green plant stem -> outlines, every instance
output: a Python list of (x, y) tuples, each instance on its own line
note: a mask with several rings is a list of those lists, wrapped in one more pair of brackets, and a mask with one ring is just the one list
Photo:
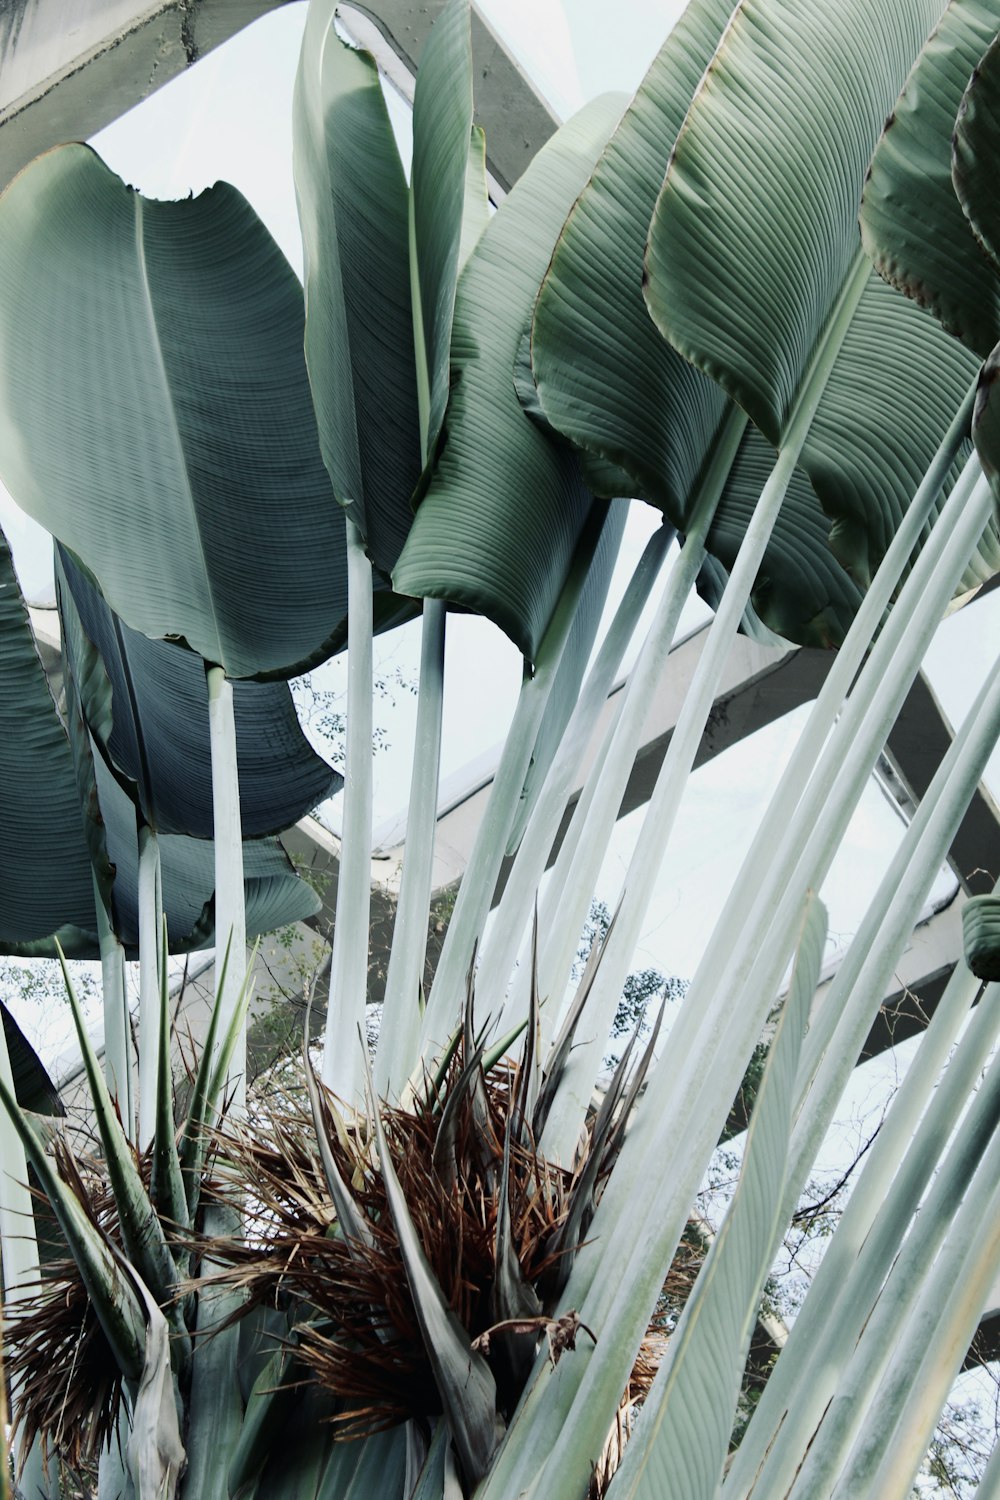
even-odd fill
[(464, 998), (466, 977), (474, 952), (481, 937), (506, 848), (507, 837), (518, 803), (539, 728), (599, 537), (599, 527), (592, 525), (576, 556), (538, 650), (534, 674), (523, 683), (486, 810), (460, 889), (423, 1019), (421, 1053), (431, 1057), (447, 1046)]
[(854, 1188), (777, 1363), (769, 1378), (729, 1472), (723, 1492), (726, 1500), (742, 1500), (759, 1484), (758, 1494), (787, 1490), (897, 1255), (900, 1242), (934, 1174), (939, 1158), (961, 1117), (1000, 1032), (1000, 1017), (994, 1003), (978, 1006), (949, 1066), (940, 1071), (981, 985), (960, 964), (955, 971)]
[[(796, 910), (796, 893), (819, 886), (951, 592), (983, 527), (991, 502), (981, 480), (970, 495), (965, 487), (957, 487), (941, 514), (935, 535), (946, 538), (940, 547), (925, 547), (825, 748), (821, 762), (791, 818), (772, 845), (759, 851), (758, 864), (740, 877), (753, 883), (750, 917), (735, 936), (718, 927), (671, 1032), (676, 1054), (692, 1060), (683, 1091), (673, 1090), (667, 1111), (656, 1123), (661, 1148), (668, 1133), (689, 1141), (687, 1123), (703, 1078), (718, 1064), (720, 1037), (731, 1043), (738, 1028), (743, 1056), (731, 1059), (734, 1098), (744, 1064), (761, 1032), (785, 962)], [(641, 1118), (618, 1165), (626, 1164), (618, 1187), (613, 1176), (603, 1201), (613, 1203), (653, 1134), (651, 1109), (645, 1123)], [(712, 949), (717, 941), (725, 942), (727, 959), (719, 979), (719, 961)], [(582, 1275), (589, 1260), (585, 1251), (576, 1265)], [(720, 1100), (728, 1087), (728, 1081), (718, 1084)]]
[(374, 1070), (378, 1096), (387, 1098), (391, 1087), (401, 1090), (416, 1064), (420, 1019), (419, 1001), (422, 991), (433, 871), (443, 708), (446, 607), (442, 600), (424, 600), (418, 708), (401, 886), (386, 981), (382, 1026)]
[[(232, 686), (220, 666), (206, 666), (208, 697), (213, 794), (215, 865), (216, 987), (215, 1004), (219, 1012), (218, 1038), (224, 1037), (242, 992), (246, 973), (246, 932), (242, 834), (236, 737)], [(242, 1109), (245, 1101), (246, 1039), (243, 1027), (230, 1062), (227, 1090), (236, 1109)], [(225, 966), (219, 964), (219, 954), (228, 951), (229, 957)]]
[(1000, 1440), (994, 1444), (990, 1458), (982, 1475), (975, 1493), (976, 1500), (1000, 1500)]
[[(485, 1014), (498, 1013), (531, 915), (537, 891), (581, 762), (589, 747), (616, 674), (665, 559), (675, 532), (666, 522), (648, 540), (581, 693), (520, 844), (481, 961), (478, 993)], [(500, 1028), (508, 1031), (527, 1017), (531, 963), (523, 962), (514, 976)]]
[[(802, 890), (820, 888), (843, 833), (951, 592), (980, 536), (992, 503), (988, 488), (981, 480), (956, 518), (946, 506), (939, 523), (945, 542), (925, 549), (883, 631), (785, 837), (757, 878), (757, 917), (730, 948), (726, 984), (708, 994), (696, 978), (685, 1000), (676, 1056), (686, 1057), (683, 1087), (669, 1086), (665, 1075), (654, 1073), (647, 1099), (606, 1190), (598, 1217), (607, 1211), (611, 1222), (626, 1182), (676, 1158), (678, 1151), (696, 1155), (702, 1165), (692, 1168), (689, 1195), (673, 1206), (671, 1233), (681, 1234), (687, 1205), (720, 1131), (728, 1100), (735, 1097), (745, 1064), (763, 1027), (787, 959)], [(590, 1280), (594, 1261), (584, 1249), (573, 1272)], [(700, 1121), (697, 1152), (691, 1129), (691, 1119)], [(662, 1199), (652, 1204), (654, 1218), (664, 1206)]]
[[(673, 1085), (669, 1098), (662, 1099), (662, 1069), (656, 1069), (651, 1086), (658, 1096), (655, 1107), (649, 1093), (605, 1191), (590, 1243), (580, 1251), (566, 1292), (567, 1304), (596, 1310), (590, 1325), (608, 1338), (601, 1360), (587, 1358), (539, 1372), (514, 1421), (482, 1500), (490, 1500), (534, 1486), (548, 1489), (549, 1500), (574, 1494), (584, 1485), (603, 1418), (619, 1397), (660, 1286), (663, 1269), (678, 1241), (690, 1203), (766, 1014), (743, 1015), (731, 989), (724, 1019), (712, 1012), (712, 1034), (703, 1032), (691, 1053), (670, 1051), (685, 1064), (671, 1070)], [(635, 861), (637, 892), (625, 891), (633, 907), (628, 924), (637, 937), (649, 891), (649, 868), (658, 868), (664, 849), (646, 834), (673, 802), (687, 777), (712, 699), (714, 682), (743, 612), (777, 510), (870, 272), (860, 260), (846, 286), (804, 384), (786, 434), (786, 442), (749, 527), (668, 752), (640, 840), (645, 858), (651, 844), (656, 863)], [(543, 1471), (531, 1470), (513, 1435), (530, 1410), (553, 1444)], [(620, 952), (609, 972), (619, 987), (634, 947), (635, 936), (629, 944), (620, 939)], [(720, 1065), (720, 1076), (713, 1075), (698, 1055), (712, 1052)], [(597, 1269), (604, 1258), (617, 1269), (614, 1277), (598, 1278)], [(713, 1097), (697, 1107), (705, 1077), (711, 1077)], [(641, 1178), (644, 1187), (636, 1214), (636, 1185)]]
[(104, 1072), (109, 1091), (117, 1103), (123, 1126), (130, 1139), (134, 1139), (136, 1131), (135, 1093), (131, 1057), (131, 1030), (126, 981), (126, 961), (124, 948), (113, 931), (96, 877), (93, 882), (102, 972), (104, 1031)]
[(1000, 734), (1000, 662), (984, 684), (959, 733), (941, 763), (867, 912), (810, 1031), (803, 1057), (803, 1079), (812, 1081), (800, 1105), (793, 1147), (792, 1175), (804, 1183), (810, 1161), (818, 1150), (895, 968)]
[(364, 1067), (360, 1052), (359, 1031), (364, 1037), (367, 990), (371, 876), (372, 782), (372, 570), (359, 529), (346, 518), (348, 583), (348, 694), (343, 825), (330, 984), (322, 1070), (323, 1081), (352, 1109), (362, 1104), (364, 1095)]
[(139, 855), (138, 891), (140, 959), (139, 1036), (139, 1114), (138, 1143), (140, 1151), (145, 1151), (154, 1137), (160, 1032), (159, 982), (162, 908), (160, 857), (156, 831), (140, 820), (137, 831)]
[[(779, 872), (790, 872), (776, 915), (768, 909), (763, 922), (731, 948), (727, 984), (712, 997), (691, 987), (683, 1011), (697, 1001), (693, 1044), (670, 1046), (675, 1067), (654, 1072), (643, 1106), (610, 1179), (595, 1220), (591, 1241), (579, 1254), (566, 1294), (592, 1327), (613, 1330), (614, 1358), (622, 1357), (622, 1369), (611, 1369), (613, 1361), (590, 1362), (583, 1376), (560, 1376), (559, 1411), (573, 1407), (573, 1426), (604, 1399), (634, 1353), (654, 1301), (663, 1264), (669, 1261), (686, 1221), (687, 1210), (723, 1124), (728, 1101), (735, 1097), (745, 1064), (762, 1029), (790, 949), (801, 891), (821, 885), (846, 825), (951, 592), (981, 534), (993, 503), (987, 485), (980, 481), (954, 525), (946, 507), (940, 523), (946, 542), (923, 550), (868, 664), (824, 759), (825, 767), (809, 786), (823, 811), (803, 829), (807, 850), (800, 861), (787, 865), (780, 850), (774, 854)], [(619, 1269), (614, 1279), (595, 1275), (603, 1257)], [(636, 1214), (635, 1188), (641, 1181), (645, 1188)], [(632, 1212), (623, 1215), (624, 1200), (632, 1202)]]
[[(933, 1343), (940, 1328), (962, 1344), (941, 1395), (942, 1402), (968, 1346), (996, 1269), (996, 1240), (992, 1265), (983, 1282), (979, 1258), (984, 1228), (990, 1238), (1000, 1233), (996, 1201), (1000, 1172), (1000, 1067), (995, 1059), (967, 1112), (889, 1274), (812, 1445), (792, 1493), (796, 1499), (869, 1494), (882, 1496), (887, 1491), (849, 1486), (857, 1473), (874, 1471), (884, 1438), (890, 1438), (910, 1388), (934, 1380), (923, 1354), (939, 1354)], [(970, 1325), (956, 1328), (946, 1309), (950, 1294), (957, 1285), (960, 1297), (977, 1297)], [(926, 1439), (914, 1460), (914, 1468), (925, 1450)]]
[[(551, 1036), (598, 877), (642, 735), (650, 701), (668, 659), (679, 619), (705, 558), (705, 540), (746, 426), (746, 416), (733, 406), (728, 413), (701, 486), (683, 546), (669, 576), (643, 648), (629, 678), (621, 708), (585, 808), (577, 806), (571, 862), (558, 861), (544, 902), (540, 930), (548, 936), (540, 952), (539, 990), (549, 1009), (542, 1036)], [(546, 1130), (546, 1149), (563, 1159), (576, 1142), (579, 1126), (579, 1091), (589, 1097), (613, 1013), (604, 1029), (600, 1000), (593, 997), (588, 1006), (588, 1033), (592, 1043), (576, 1049)], [(602, 956), (602, 968), (611, 956)], [(649, 869), (650, 882), (656, 866)]]
[[(953, 1061), (933, 1100), (937, 1114), (951, 1101), (947, 1128), (933, 1151), (925, 1141), (892, 1182), (978, 985), (961, 964), (956, 970), (892, 1106), (818, 1274), (789, 1342), (808, 1351), (820, 1347), (818, 1327), (825, 1323), (822, 1367), (806, 1378), (796, 1373), (794, 1355), (771, 1376), (726, 1482), (734, 1496), (747, 1494), (766, 1452), (768, 1484), (779, 1494), (795, 1475), (807, 1439), (833, 1388), (836, 1349), (846, 1358), (861, 1327), (897, 1247), (890, 1241), (876, 1265), (875, 1280), (847, 1289), (847, 1271), (863, 1243), (868, 1262), (888, 1227), (907, 1223), (933, 1165), (975, 1081), (977, 1063), (958, 1097), (951, 1098), (961, 1070)], [(792, 1212), (879, 1002), (995, 740), (1000, 721), (1000, 683), (985, 688), (925, 795), (811, 1028), (803, 1056), (802, 1078), (811, 1082), (793, 1135), (785, 1211)], [(784, 1421), (785, 1404), (794, 1399), (794, 1418)], [(843, 1305), (832, 1325), (832, 1309), (843, 1296)], [(924, 1169), (914, 1189), (912, 1173)], [(878, 1215), (879, 1229), (866, 1241)], [(986, 1048), (997, 1029), (991, 1022)]]

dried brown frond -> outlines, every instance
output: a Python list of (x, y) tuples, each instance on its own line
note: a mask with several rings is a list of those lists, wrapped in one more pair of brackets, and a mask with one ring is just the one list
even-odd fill
[[(298, 1310), (300, 1319), (294, 1338), (299, 1361), (309, 1374), (344, 1405), (334, 1420), (343, 1436), (356, 1435), (441, 1410), (383, 1184), (362, 1126), (328, 1131), (331, 1150), (368, 1226), (370, 1242), (363, 1250), (338, 1235), (310, 1115), (289, 1108), (216, 1137), (217, 1156), (229, 1166), (209, 1189), (226, 1199), (226, 1179), (253, 1205), (245, 1239), (235, 1242), (224, 1238), (200, 1245), (204, 1254), (227, 1268), (213, 1276), (244, 1289), (249, 1303)], [(429, 1089), (409, 1110), (384, 1106), (382, 1116), (389, 1150), (423, 1248), (448, 1304), (473, 1339), (495, 1323), (489, 1301), (496, 1273), (495, 1248), (504, 1142), (512, 1094), (512, 1074), (500, 1067), (485, 1079), (478, 1109), (470, 1089), (458, 1110), (447, 1172), (441, 1170), (439, 1135), (443, 1105), (462, 1073), (461, 1048), (448, 1070), (440, 1098)], [(567, 1214), (573, 1177), (544, 1161), (530, 1145), (512, 1144), (508, 1184), (513, 1244), (526, 1281), (543, 1284), (554, 1263), (551, 1241)]]
[[(412, 1417), (430, 1417), (442, 1411), (432, 1368), (423, 1341), (380, 1171), (363, 1120), (346, 1124), (332, 1109), (326, 1133), (338, 1170), (352, 1191), (369, 1239), (363, 1246), (340, 1235), (308, 1107), (287, 1096), (283, 1108), (216, 1134), (216, 1160), (227, 1165), (207, 1189), (243, 1211), (246, 1234), (239, 1241), (223, 1237), (200, 1243), (200, 1253), (222, 1268), (211, 1275), (243, 1290), (247, 1307), (263, 1304), (289, 1313), (296, 1380), (313, 1380), (337, 1400), (337, 1436), (359, 1437)], [(460, 1046), (438, 1091), (429, 1084), (409, 1109), (381, 1106), (390, 1156), (425, 1254), (450, 1307), (474, 1342), (497, 1323), (491, 1300), (496, 1276), (496, 1227), (501, 1203), (504, 1142), (516, 1092), (516, 1075), (502, 1066), (480, 1077), (481, 1089), (462, 1092), (463, 1050)], [(523, 1275), (543, 1304), (542, 1324), (552, 1320), (568, 1249), (559, 1245), (559, 1234), (584, 1176), (588, 1150), (586, 1139), (571, 1173), (544, 1160), (526, 1132), (511, 1142), (508, 1182), (512, 1244)], [(687, 1296), (703, 1251), (684, 1244), (670, 1269), (656, 1319), (633, 1370), (624, 1406), (640, 1405), (654, 1376), (664, 1339), (658, 1325), (673, 1319)], [(458, 1087), (452, 1148), (444, 1152), (439, 1137), (443, 1111)], [(608, 1451), (608, 1481), (619, 1460)]]
[[(9, 1377), (17, 1394), (13, 1411), (13, 1431), (23, 1433), (27, 1449), (37, 1436), (74, 1466), (86, 1465), (112, 1433), (121, 1390), (121, 1374), (74, 1261), (67, 1254), (46, 1260), (37, 1289), (9, 1309), (7, 1360)], [(57, 1167), (92, 1221), (117, 1244), (121, 1244), (114, 1198), (96, 1160), (77, 1161), (58, 1135), (53, 1146)], [(46, 1195), (35, 1193), (35, 1218), (39, 1240), (57, 1240), (62, 1237)]]

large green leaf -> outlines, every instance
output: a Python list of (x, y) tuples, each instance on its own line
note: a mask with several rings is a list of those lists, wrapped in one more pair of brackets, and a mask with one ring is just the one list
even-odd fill
[[(998, 128), (997, 110), (1000, 97), (1000, 36), (986, 51), (963, 97), (954, 135), (953, 178), (965, 214), (980, 245), (988, 256), (995, 277), (1000, 272), (1000, 210), (996, 197), (996, 167), (1000, 136)], [(995, 314), (995, 305), (988, 304), (990, 311)]]
[[(1000, 26), (1000, 7), (995, 0), (953, 0), (918, 58), (897, 101), (873, 157), (862, 200), (860, 218), (863, 244), (878, 271), (887, 281), (933, 313), (942, 325), (984, 358), (1000, 335), (1000, 281), (997, 269), (982, 252), (958, 201), (952, 179), (952, 141), (958, 109), (972, 72)], [(991, 162), (991, 193), (995, 193), (995, 163)]]
[[(174, 952), (207, 946), (214, 941), (213, 900), (215, 877), (213, 841), (177, 835), (161, 835), (158, 840), (161, 860), (164, 911), (167, 917), (170, 949)], [(247, 930), (249, 938), (309, 917), (319, 909), (320, 901), (314, 890), (297, 876), (277, 839), (246, 840), (243, 845)], [(138, 850), (135, 807), (94, 746), (94, 765), (101, 812), (106, 826), (108, 853), (117, 871), (113, 892), (115, 929), (131, 956), (137, 953), (139, 929), (138, 892)]]
[(411, 301), (407, 187), (373, 58), (344, 42), (334, 30), (334, 0), (312, 0), (308, 13), (294, 100), (294, 170), (305, 257), (306, 356), (317, 412), (321, 448), (337, 498), (358, 527), (377, 566), (388, 573), (398, 555), (411, 520), (410, 497), (422, 469)]
[(532, 661), (559, 594), (591, 503), (570, 450), (552, 443), (522, 412), (512, 381), (519, 343), (556, 237), (570, 207), (589, 174), (620, 109), (620, 101), (601, 100), (583, 111), (543, 148), (489, 224), (468, 261), (459, 282), (452, 345), (452, 391), (438, 459), (392, 579), (399, 592), (444, 599), (488, 616), (506, 632)]
[(57, 715), (4, 539), (0, 536), (0, 658), (4, 667), (0, 702), (0, 948), (12, 952), (69, 924), (93, 933), (95, 925), (91, 868), (72, 757), (65, 730)]
[[(435, 22), (422, 56), (414, 91), (412, 183), (410, 199), (410, 260), (414, 289), (420, 289), (416, 321), (418, 378), (425, 383), (423, 419), (425, 456), (433, 454), (442, 425), (449, 394), (451, 335), (463, 232), (474, 233), (477, 220), (482, 231), (485, 207), (478, 174), (478, 160), (482, 145), (481, 134), (472, 135), (473, 115), (472, 58), (469, 0), (451, 0)], [(467, 197), (470, 205), (469, 225), (464, 224)]]
[[(996, 200), (996, 168), (1000, 150), (1000, 134), (997, 124), (1000, 95), (1000, 37), (989, 47), (963, 98), (954, 136), (954, 182), (964, 211), (992, 272), (994, 290), (1000, 283), (1000, 214)], [(1000, 343), (989, 354), (981, 372), (973, 421), (973, 436), (985, 472), (989, 475), (995, 494), (1000, 500), (1000, 417), (997, 410), (996, 386), (1000, 370)], [(995, 315), (995, 303), (987, 303)]]
[[(864, 175), (884, 118), (940, 9), (942, 0), (922, 0), (901, 12), (887, 0), (853, 0), (836, 8), (746, 0), (736, 12), (687, 115), (652, 222), (647, 255), (647, 302), (661, 330), (681, 352), (722, 384), (775, 446), (784, 445), (809, 381), (822, 369), (828, 376), (815, 416), (804, 437), (801, 461), (834, 524), (831, 539), (838, 559), (865, 588), (972, 378), (976, 362), (926, 314), (864, 269), (855, 216)], [(996, 538), (989, 537), (963, 590), (996, 567)]]
[(23, 171), (0, 198), (0, 362), (0, 473), (17, 502), (69, 546), (98, 578), (107, 601), (127, 623), (153, 637), (180, 637), (231, 676), (287, 675), (326, 654), (345, 615), (344, 528), (322, 463), (303, 355), (303, 296), (291, 268), (245, 199), (226, 183), (179, 203), (150, 201), (125, 186), (87, 147), (72, 145), (52, 150)]
[[(753, 614), (771, 631), (788, 640), (822, 648), (841, 644), (862, 598), (859, 587), (839, 563), (829, 545), (830, 524), (806, 475), (797, 467), (764, 555), (751, 598)], [(733, 566), (757, 501), (774, 465), (774, 451), (758, 430), (749, 425), (739, 448), (706, 539), (706, 547), (721, 568), (704, 569), (698, 588), (713, 608), (717, 607), (723, 584)], [(752, 621), (743, 628), (753, 634)]]
[(632, 477), (629, 491), (658, 505), (681, 531), (686, 530), (693, 488), (727, 405), (719, 389), (678, 355), (653, 325), (642, 297), (643, 257), (648, 230), (674, 142), (693, 94), (731, 13), (731, 0), (693, 0), (663, 45), (562, 228), (534, 310), (531, 346), (532, 365), (542, 410), (551, 425), (581, 446), (621, 467)]
[(857, 262), (857, 210), (863, 179), (884, 121), (917, 54), (943, 10), (943, 0), (916, 0), (902, 8), (892, 0), (844, 0), (840, 5), (819, 7), (806, 0), (745, 0), (737, 6), (679, 133), (649, 234), (647, 302), (659, 326), (680, 352), (722, 385), (775, 445), (779, 447), (821, 335)]
[[(204, 665), (201, 658), (175, 644), (152, 640), (128, 627), (117, 617), (63, 547), (57, 549), (57, 577), (64, 641), (89, 724), (113, 768), (126, 779), (125, 789), (137, 798), (145, 821), (160, 832), (210, 838), (213, 834), (212, 774)], [(343, 779), (312, 751), (300, 729), (288, 687), (283, 683), (237, 682), (234, 691), (243, 833), (250, 838), (281, 832), (337, 790)], [(88, 671), (84, 658), (89, 648), (98, 652), (103, 672)]]

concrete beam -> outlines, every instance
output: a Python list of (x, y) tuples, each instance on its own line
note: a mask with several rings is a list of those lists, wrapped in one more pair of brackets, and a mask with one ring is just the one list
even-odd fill
[(287, 0), (158, 0), (144, 5), (137, 0), (5, 0), (0, 10), (0, 188), (37, 154), (67, 140), (84, 140), (100, 130), (238, 31)]
[[(558, 123), (555, 113), (486, 20), (474, 8), (472, 16), (472, 43), (476, 122), (486, 130), (487, 167), (502, 192), (509, 191), (539, 149), (554, 132)], [(355, 0), (341, 9), (345, 25), (361, 44), (373, 52), (383, 71), (407, 98), (412, 99), (413, 80), (430, 27), (444, 6), (445, 0)]]

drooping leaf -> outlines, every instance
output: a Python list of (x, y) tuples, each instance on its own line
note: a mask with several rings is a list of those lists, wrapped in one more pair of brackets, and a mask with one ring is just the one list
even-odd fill
[(631, 475), (631, 487), (613, 492), (644, 497), (664, 510), (674, 525), (684, 530), (695, 483), (727, 403), (719, 389), (672, 350), (652, 323), (642, 297), (643, 255), (650, 221), (680, 124), (732, 10), (731, 0), (694, 0), (670, 33), (562, 228), (534, 309), (530, 354), (541, 408), (556, 430)]
[(916, 0), (901, 10), (892, 0), (847, 0), (838, 6), (818, 8), (805, 1), (745, 0), (737, 6), (680, 130), (649, 232), (647, 302), (659, 327), (680, 352), (722, 385), (775, 446), (779, 446), (818, 340), (855, 265), (858, 253), (857, 210), (863, 179), (885, 119), (917, 54), (943, 9), (943, 0)]
[(479, 140), (471, 134), (473, 108), (470, 0), (449, 0), (432, 28), (422, 55), (414, 91), (413, 136), (409, 224), (411, 283), (419, 298), (415, 322), (418, 381), (425, 382), (425, 449), (428, 457), (434, 452), (444, 418), (449, 392), (451, 334), (467, 198), (470, 202), (467, 243), (478, 223), (481, 233), (483, 208), (478, 175)]
[[(984, 306), (995, 321), (1000, 272), (1000, 216), (995, 199), (995, 180), (1000, 140), (996, 114), (1000, 83), (1000, 37), (987, 50), (963, 97), (954, 137), (954, 183), (965, 215), (992, 272), (993, 304), (984, 300)], [(980, 375), (973, 424), (973, 436), (982, 465), (1000, 502), (1000, 421), (997, 414), (996, 384), (1000, 366), (1000, 343), (988, 355)]]
[[(173, 953), (210, 945), (214, 940), (213, 899), (215, 876), (213, 842), (179, 835), (159, 836), (164, 910), (167, 917), (170, 948)], [(247, 935), (254, 936), (314, 915), (321, 904), (314, 890), (296, 875), (287, 856), (276, 839), (244, 841)], [(97, 751), (93, 757), (101, 812), (107, 834), (108, 852), (117, 872), (113, 900), (116, 931), (130, 954), (138, 947), (138, 848), (134, 806)]]
[(952, 178), (952, 139), (960, 105), (972, 72), (1000, 26), (1000, 9), (994, 0), (952, 0), (913, 66), (876, 149), (862, 198), (860, 218), (863, 245), (882, 277), (931, 312), (947, 330), (984, 358), (1000, 335), (1000, 281), (997, 268), (985, 257), (959, 202)]
[(358, 527), (375, 564), (388, 574), (398, 555), (411, 520), (409, 501), (421, 470), (416, 366), (414, 352), (408, 236), (408, 190), (373, 58), (344, 42), (334, 30), (334, 0), (311, 0), (294, 99), (294, 170), (305, 257), (306, 355), (317, 412), (321, 447), (336, 497)]
[(982, 895), (970, 899), (962, 909), (963, 945), (967, 965), (978, 978), (988, 982), (996, 982), (1000, 977), (1000, 898), (994, 895)]
[[(806, 475), (797, 467), (766, 550), (751, 597), (752, 611), (771, 632), (798, 643), (824, 647), (840, 644), (861, 601), (861, 590), (837, 560), (829, 544), (830, 524)], [(734, 563), (758, 498), (774, 464), (774, 450), (757, 430), (749, 425), (741, 443), (705, 542), (725, 580)], [(705, 588), (706, 600), (714, 607), (720, 596)]]
[[(157, 831), (211, 839), (214, 827), (207, 695), (202, 658), (176, 645), (151, 639), (121, 622), (64, 548), (57, 548), (57, 580), (65, 645), (89, 725), (114, 771), (120, 772), (130, 796), (136, 796), (146, 822)], [(285, 683), (233, 683), (243, 836), (253, 839), (285, 830), (340, 787), (343, 779), (311, 749), (300, 728), (289, 690)], [(88, 648), (97, 651), (103, 672), (85, 665)]]
[[(997, 155), (1000, 142), (996, 110), (1000, 91), (1000, 37), (996, 37), (985, 51), (961, 101), (954, 134), (953, 180), (962, 208), (976, 238), (988, 257), (994, 277), (1000, 274), (1000, 211), (996, 201), (995, 182)], [(984, 311), (996, 316), (996, 284), (994, 280), (994, 301), (986, 301)], [(994, 32), (1000, 21), (994, 6)]]
[(146, 1316), (145, 1359), (134, 1402), (131, 1433), (127, 1447), (129, 1467), (138, 1497), (155, 1496), (157, 1500), (174, 1500), (179, 1477), (187, 1458), (180, 1437), (177, 1404), (171, 1370), (171, 1345), (167, 1319), (139, 1277), (123, 1266), (143, 1304)]
[(1000, 343), (985, 362), (980, 373), (972, 425), (973, 438), (983, 470), (990, 481), (995, 495), (1000, 497), (1000, 411), (998, 411), (997, 384), (1000, 377)]
[[(793, 421), (802, 421), (804, 391), (821, 371), (828, 377), (814, 418), (805, 431), (800, 461), (833, 522), (832, 543), (839, 561), (865, 589), (974, 374), (976, 360), (942, 332), (932, 318), (865, 270), (855, 217), (865, 172), (885, 116), (943, 5), (940, 0), (921, 0), (901, 13), (889, 0), (856, 0), (830, 9), (747, 0), (737, 9), (684, 122), (652, 221), (647, 254), (647, 303), (664, 336), (740, 403), (773, 446), (783, 446)], [(994, 565), (995, 539), (988, 539), (974, 570), (980, 581)]]
[(304, 304), (296, 277), (257, 216), (237, 191), (224, 183), (180, 203), (149, 201), (123, 184), (88, 147), (73, 145), (54, 149), (22, 171), (0, 199), (0, 253), (6, 270), (0, 295), (0, 473), (17, 502), (72, 549), (99, 580), (107, 601), (129, 625), (155, 638), (178, 637), (231, 676), (287, 676), (328, 654), (346, 615), (343, 524), (323, 468), (302, 349)]
[(559, 228), (590, 171), (621, 104), (604, 100), (588, 107), (542, 149), (485, 230), (464, 269), (457, 293), (452, 348), (452, 394), (437, 462), (392, 579), (398, 591), (443, 599), (486, 615), (508, 633), (529, 660), (533, 660), (560, 591), (591, 504), (570, 451), (552, 444), (522, 413), (512, 381), (520, 338)]
[(0, 716), (0, 949), (13, 952), (70, 924), (89, 934), (95, 929), (90, 861), (73, 763), (66, 732), (58, 716), (35, 644), (26, 608), (17, 583), (6, 541), (0, 536), (0, 649), (3, 665)]

